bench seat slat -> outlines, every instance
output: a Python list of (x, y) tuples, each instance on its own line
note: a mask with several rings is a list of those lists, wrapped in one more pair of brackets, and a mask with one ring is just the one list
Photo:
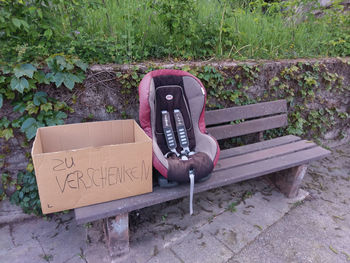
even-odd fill
[(287, 112), (287, 107), (286, 100), (276, 100), (278, 101), (265, 102), (254, 104), (241, 106), (237, 106), (229, 108), (222, 109), (209, 111), (206, 111), (206, 126), (211, 125), (233, 121), (242, 119), (246, 119), (260, 117)]
[(230, 125), (231, 124), (219, 126), (207, 128), (208, 132), (218, 140), (244, 135), (276, 128), (282, 127), (287, 125), (287, 114), (282, 114), (280, 115), (252, 120), (236, 124)]
[[(234, 183), (254, 178), (260, 176), (272, 173), (311, 162), (325, 157), (329, 155), (331, 152), (321, 147), (317, 146), (317, 147), (312, 148), (297, 152), (291, 153), (273, 158), (252, 163), (245, 165), (240, 166), (225, 170), (218, 171), (213, 174), (216, 179), (211, 181), (210, 186), (211, 188), (215, 188)], [(205, 185), (201, 186), (198, 184), (196, 186), (198, 192), (204, 191)]]
[(272, 139), (261, 142), (246, 145), (223, 150), (221, 150), (220, 155), (220, 159), (223, 159), (231, 157), (248, 153), (259, 150), (261, 150), (281, 145), (294, 142), (301, 140), (301, 138), (293, 135), (289, 135), (281, 137)]
[(315, 143), (304, 140), (303, 140), (292, 143), (282, 145), (266, 149), (257, 151), (229, 158), (224, 159), (219, 161), (215, 168), (215, 171), (223, 170), (226, 169), (246, 164), (267, 159), (303, 150), (311, 148), (316, 147)]
[[(226, 185), (253, 178), (270, 173), (308, 163), (308, 162), (322, 158), (330, 154), (330, 151), (317, 146), (313, 148), (291, 153), (276, 157), (228, 169), (213, 172), (213, 176), (208, 180), (201, 183), (195, 184), (194, 193), (201, 192)], [(183, 197), (189, 195), (189, 187), (187, 184), (172, 188), (165, 188), (155, 187), (153, 192), (146, 194), (127, 198), (88, 206), (75, 209), (75, 217), (78, 224), (85, 223), (108, 217), (130, 212), (131, 211)]]

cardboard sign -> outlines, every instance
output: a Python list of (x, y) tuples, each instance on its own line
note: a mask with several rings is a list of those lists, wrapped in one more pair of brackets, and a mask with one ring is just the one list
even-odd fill
[(42, 208), (44, 214), (132, 196), (152, 192), (152, 141), (137, 124), (134, 120), (118, 120), (114, 121), (93, 122), (39, 128), (32, 149), (32, 155)]

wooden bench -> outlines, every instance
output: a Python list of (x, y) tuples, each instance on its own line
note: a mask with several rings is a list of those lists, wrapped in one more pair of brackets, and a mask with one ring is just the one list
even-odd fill
[[(220, 151), (220, 159), (214, 170), (210, 180), (195, 185), (194, 192), (198, 193), (264, 175), (269, 175), (269, 179), (288, 197), (293, 197), (297, 195), (300, 184), (305, 174), (309, 162), (322, 158), (330, 154), (330, 151), (324, 149), (311, 142), (292, 135), (290, 135)], [(116, 257), (127, 253), (129, 249), (128, 213), (135, 210), (183, 197), (190, 195), (188, 185), (181, 185), (173, 188), (166, 188), (154, 187), (153, 192), (141, 195), (75, 209), (75, 216), (77, 223), (81, 224), (102, 219), (107, 242), (111, 256)], [(287, 105), (285, 100), (274, 101), (210, 111), (206, 112), (207, 131), (218, 140), (255, 133), (260, 133), (260, 139), (263, 131), (276, 128), (287, 126)], [(237, 124), (231, 123), (238, 120), (245, 120)]]

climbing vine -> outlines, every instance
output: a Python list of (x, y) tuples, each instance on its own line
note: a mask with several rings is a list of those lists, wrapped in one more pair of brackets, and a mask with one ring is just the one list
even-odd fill
[[(324, 64), (304, 62), (299, 62), (286, 67), (282, 68), (278, 74), (268, 79), (265, 88), (262, 93), (258, 95), (250, 89), (256, 84), (260, 71), (262, 65), (256, 64), (244, 64), (228, 68), (219, 68), (208, 65), (202, 66), (186, 66), (178, 69), (185, 70), (198, 77), (207, 89), (207, 109), (218, 109), (233, 106), (243, 105), (279, 99), (286, 99), (288, 103), (289, 114), (288, 115), (288, 121), (289, 125), (284, 129), (277, 129), (265, 132), (264, 136), (269, 138), (286, 134), (292, 134), (309, 138), (317, 139), (321, 134), (325, 134), (328, 131), (336, 124), (338, 119), (345, 120), (349, 119), (349, 113), (344, 109), (339, 108), (335, 102), (331, 102), (325, 99), (328, 96), (341, 96), (350, 90), (350, 87), (344, 84), (344, 78), (336, 73), (332, 73)], [(146, 72), (138, 68), (134, 68), (127, 72), (117, 73), (118, 79), (121, 85), (121, 93), (126, 95), (135, 94), (136, 89), (140, 81)], [(340, 128), (339, 138), (341, 139), (344, 135)], [(126, 99), (126, 105), (130, 102)]]
[[(85, 78), (85, 72), (88, 65), (76, 58), (65, 56), (62, 54), (57, 54), (47, 58), (43, 64), (22, 63), (10, 66), (6, 65), (0, 65), (0, 109), (7, 103), (7, 110), (12, 109), (7, 114), (0, 119), (0, 137), (7, 141), (17, 135), (24, 138), (22, 144), (23, 148), (27, 147), (35, 136), (36, 132), (39, 127), (50, 126), (64, 124), (67, 114), (74, 111), (65, 101), (61, 101), (54, 97), (49, 95), (46, 90), (66, 88), (71, 91), (78, 83), (82, 83)], [(6, 198), (6, 190), (12, 189), (14, 192), (11, 196), (11, 201), (16, 204), (21, 206), (25, 212), (29, 212), (40, 213), (40, 204), (32, 162), (30, 158), (30, 154), (26, 154), (29, 160), (26, 171), (18, 173), (16, 180), (6, 173), (1, 174), (2, 187), (0, 190), (0, 198)], [(1, 166), (5, 166), (4, 162), (1, 162)]]

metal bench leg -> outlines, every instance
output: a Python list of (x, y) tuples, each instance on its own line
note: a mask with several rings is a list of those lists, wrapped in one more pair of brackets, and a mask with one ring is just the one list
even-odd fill
[(110, 218), (104, 219), (104, 231), (110, 255), (113, 259), (128, 254), (129, 250), (129, 232), (128, 217), (128, 213), (119, 215), (114, 218)]
[(297, 197), (299, 189), (303, 178), (306, 173), (307, 169), (307, 165), (302, 165), (300, 166), (294, 167), (286, 170), (275, 173), (269, 176), (269, 178), (276, 187), (284, 194), (289, 198)]

